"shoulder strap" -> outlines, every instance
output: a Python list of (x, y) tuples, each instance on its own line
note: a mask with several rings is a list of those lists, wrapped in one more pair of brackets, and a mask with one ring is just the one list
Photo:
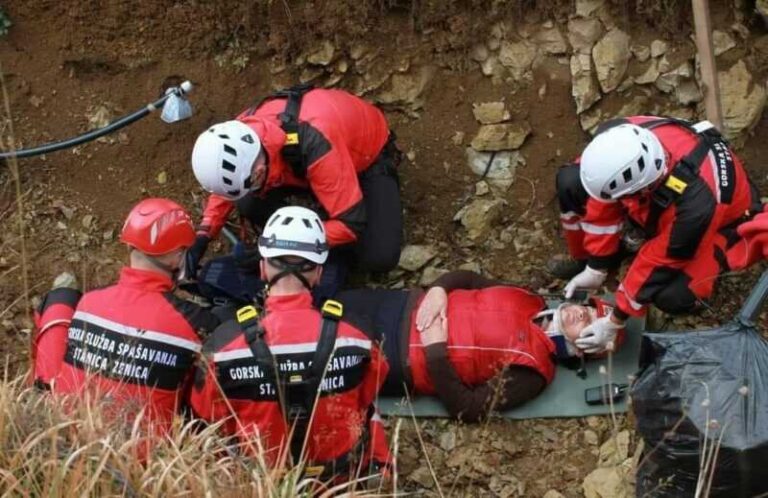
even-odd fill
[(257, 363), (269, 368), (264, 371), (276, 371), (276, 366), (274, 358), (269, 348), (264, 339), (265, 332), (260, 319), (258, 311), (254, 306), (250, 305), (238, 309), (236, 315), (237, 321), (242, 329), (246, 341)]
[(300, 178), (306, 177), (307, 164), (301, 150), (301, 139), (299, 131), (299, 123), (298, 119), (301, 107), (303, 96), (315, 87), (310, 84), (301, 84), (274, 92), (263, 99), (255, 106), (251, 107), (245, 114), (250, 116), (267, 101), (280, 98), (286, 98), (286, 109), (278, 115), (282, 129), (285, 133), (285, 142), (281, 150), (281, 154), (296, 176)]

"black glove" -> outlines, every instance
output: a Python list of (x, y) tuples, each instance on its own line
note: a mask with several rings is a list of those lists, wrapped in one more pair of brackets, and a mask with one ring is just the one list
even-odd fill
[(200, 261), (203, 257), (211, 240), (211, 238), (205, 235), (198, 235), (195, 240), (194, 244), (187, 250), (186, 257), (186, 273), (188, 278), (195, 278), (198, 270)]

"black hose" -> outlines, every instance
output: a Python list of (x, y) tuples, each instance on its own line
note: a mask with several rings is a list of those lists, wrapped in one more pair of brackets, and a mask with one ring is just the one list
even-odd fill
[(25, 158), (48, 153), (75, 146), (96, 139), (113, 132), (130, 124), (144, 117), (155, 110), (162, 108), (166, 100), (172, 95), (182, 93), (178, 88), (166, 94), (154, 102), (146, 105), (145, 107), (129, 115), (123, 117), (103, 127), (72, 138), (57, 142), (50, 143), (29, 149), (24, 149), (0, 153), (0, 160), (6, 160), (13, 157), (20, 158)]

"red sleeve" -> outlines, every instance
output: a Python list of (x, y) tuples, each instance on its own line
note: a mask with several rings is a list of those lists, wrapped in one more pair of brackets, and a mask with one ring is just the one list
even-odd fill
[(374, 343), (371, 350), (371, 358), (361, 386), (360, 406), (361, 410), (366, 411), (373, 405), (378, 396), (379, 391), (385, 380), (389, 370), (389, 365), (378, 345)]
[(231, 212), (234, 210), (235, 206), (233, 202), (225, 198), (212, 193), (208, 198), (204, 207), (202, 220), (198, 228), (198, 235), (206, 235), (212, 238), (216, 238), (219, 234)]
[(40, 308), (35, 315), (36, 332), (33, 338), (33, 353), (34, 382), (49, 385), (51, 381), (58, 373), (64, 360), (67, 346), (68, 329), (75, 311), (75, 307), (81, 296), (79, 291), (67, 288), (60, 288), (52, 291), (46, 295)]
[[(690, 264), (692, 259), (700, 256), (703, 251), (713, 251), (713, 241), (717, 233), (721, 214), (717, 213), (708, 218), (707, 206), (702, 206), (692, 217), (674, 210), (669, 210), (663, 214), (659, 223), (660, 231), (658, 235), (644, 243), (628, 269), (616, 294), (616, 305), (619, 310), (631, 316), (639, 316), (645, 313), (646, 308), (653, 300), (657, 292), (666, 287), (677, 274), (674, 270), (681, 270)], [(692, 239), (685, 244), (686, 238)]]
[(313, 192), (330, 217), (325, 223), (328, 244), (332, 247), (355, 242), (365, 228), (366, 218), (365, 208), (356, 169), (346, 146), (340, 144), (342, 140), (334, 140), (334, 136), (327, 136), (326, 147), (313, 149), (322, 153), (311, 162), (307, 170), (307, 179)]
[(381, 467), (383, 466), (387, 467), (392, 465), (392, 456), (390, 451), (385, 429), (383, 422), (375, 406), (372, 406), (373, 414), (370, 419), (369, 426), (370, 437), (369, 442), (369, 447), (366, 455), (369, 460)]
[(589, 266), (597, 269), (604, 269), (609, 268), (620, 248), (621, 236), (625, 215), (621, 203), (617, 202), (611, 203), (601, 202), (591, 198), (587, 202), (585, 215), (580, 221), (580, 227), (584, 233), (584, 246), (589, 255)]

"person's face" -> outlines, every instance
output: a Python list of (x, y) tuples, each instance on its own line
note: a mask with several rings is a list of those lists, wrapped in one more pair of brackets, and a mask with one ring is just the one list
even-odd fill
[(566, 338), (573, 343), (579, 336), (582, 330), (593, 322), (596, 318), (597, 313), (595, 308), (576, 304), (567, 304), (560, 309), (560, 319), (563, 330), (561, 331)]
[(251, 173), (251, 184), (250, 191), (258, 191), (262, 188), (267, 176), (267, 160), (265, 152), (262, 150), (257, 157), (253, 165)]

